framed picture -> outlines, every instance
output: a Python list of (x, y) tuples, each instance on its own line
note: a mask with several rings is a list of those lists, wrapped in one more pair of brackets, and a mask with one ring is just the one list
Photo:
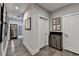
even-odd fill
[(10, 39), (17, 39), (17, 24), (10, 24)]
[(25, 30), (31, 30), (31, 17), (27, 19), (25, 21)]
[(54, 18), (52, 21), (52, 24), (56, 24), (56, 20)]
[(18, 25), (18, 35), (21, 36), (22, 36), (22, 25)]
[(61, 25), (57, 25), (57, 30), (61, 30)]
[(53, 30), (56, 30), (56, 25), (53, 25)]

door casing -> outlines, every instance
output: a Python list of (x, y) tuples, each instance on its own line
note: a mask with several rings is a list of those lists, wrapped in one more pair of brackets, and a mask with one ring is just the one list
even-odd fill
[(38, 47), (39, 51), (41, 47), (40, 46), (40, 33), (39, 29), (41, 28), (39, 28), (40, 22), (40, 17), (44, 18), (44, 20), (45, 18), (48, 23), (48, 34), (47, 43), (48, 46), (49, 42), (48, 44), (49, 39), (48, 41), (49, 37), (49, 18), (45, 17), (46, 16), (39, 15), (38, 18)]
[[(67, 34), (65, 31), (66, 27), (65, 29), (65, 24), (64, 23), (66, 19), (65, 18), (65, 17), (76, 16), (74, 15), (79, 15), (79, 12), (76, 12), (71, 14), (65, 15), (63, 17), (63, 49), (65, 49), (73, 52), (79, 54), (79, 51), (71, 48), (72, 47), (67, 47), (66, 43), (65, 42), (68, 38), (66, 39), (65, 35), (66, 36), (65, 34)], [(75, 31), (75, 30), (74, 29), (74, 31)], [(71, 39), (69, 39), (69, 40), (70, 40)]]

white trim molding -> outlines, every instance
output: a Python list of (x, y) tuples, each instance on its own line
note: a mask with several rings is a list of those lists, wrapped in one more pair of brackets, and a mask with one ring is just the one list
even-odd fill
[[(39, 46), (40, 42), (39, 44), (40, 38), (39, 34), (40, 36), (39, 31), (39, 24), (40, 20), (39, 22), (40, 18), (40, 17), (45, 19), (48, 20), (48, 35), (50, 33), (49, 28), (49, 18), (47, 18), (47, 17), (42, 15), (38, 15), (38, 47), (40, 51), (40, 44)], [(47, 39), (47, 45), (49, 45), (48, 41), (49, 42)], [(49, 39), (49, 36), (48, 37)]]
[(34, 55), (39, 52), (39, 48), (38, 48), (34, 50), (27, 44), (23, 43), (24, 45), (29, 51), (32, 55)]

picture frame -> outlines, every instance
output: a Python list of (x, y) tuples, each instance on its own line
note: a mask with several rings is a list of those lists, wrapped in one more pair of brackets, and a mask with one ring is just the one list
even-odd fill
[(18, 35), (21, 36), (22, 36), (22, 25), (18, 25)]
[(19, 24), (10, 24), (10, 39), (17, 39), (17, 35), (18, 33), (17, 30), (18, 32), (18, 27), (17, 29), (18, 25)]
[(31, 30), (31, 17), (27, 19), (25, 21), (25, 30)]
[(61, 25), (57, 25), (57, 30), (60, 31), (61, 29)]
[(56, 25), (53, 25), (53, 30), (56, 30)]
[(52, 24), (56, 24), (56, 20), (54, 19), (52, 19)]

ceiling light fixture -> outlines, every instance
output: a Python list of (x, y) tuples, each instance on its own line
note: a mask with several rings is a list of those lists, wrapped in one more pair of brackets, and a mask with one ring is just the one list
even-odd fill
[(18, 10), (20, 8), (16, 6), (15, 9)]

